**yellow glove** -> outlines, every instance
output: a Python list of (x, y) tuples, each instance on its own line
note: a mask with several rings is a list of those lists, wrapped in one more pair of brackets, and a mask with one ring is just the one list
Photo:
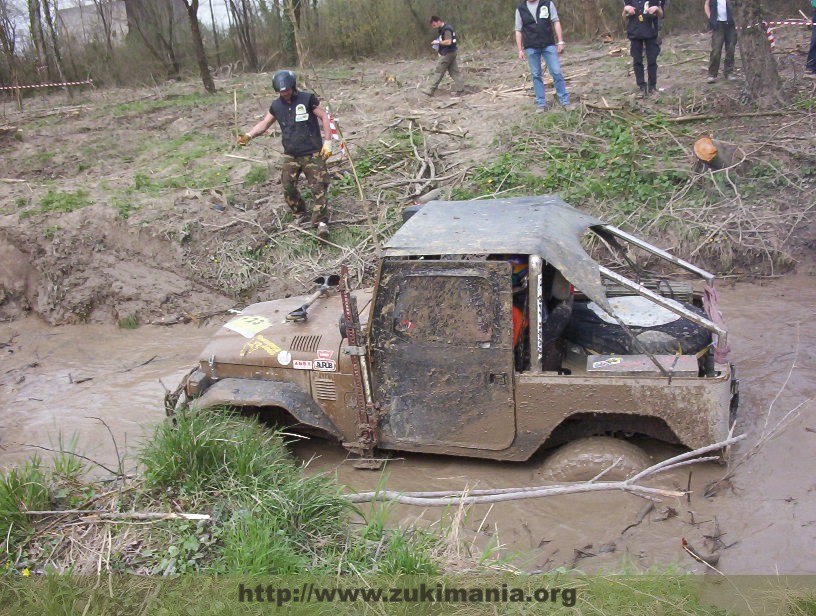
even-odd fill
[(241, 146), (245, 146), (249, 143), (252, 138), (249, 134), (244, 133), (244, 134), (239, 135), (237, 138), (237, 144)]
[(327, 140), (323, 142), (323, 145), (320, 151), (320, 155), (325, 161), (331, 156), (332, 152), (332, 140)]

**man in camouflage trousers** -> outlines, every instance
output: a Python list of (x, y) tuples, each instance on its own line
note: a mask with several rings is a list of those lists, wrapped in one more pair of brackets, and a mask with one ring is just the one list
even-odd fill
[[(302, 224), (310, 220), (312, 227), (316, 229), (318, 236), (324, 239), (328, 237), (328, 219), (327, 192), (329, 177), (326, 162), (332, 151), (331, 132), (328, 115), (320, 106), (320, 101), (314, 93), (297, 91), (295, 74), (283, 69), (273, 75), (273, 87), (281, 96), (274, 100), (264, 118), (247, 133), (240, 135), (237, 140), (239, 145), (247, 145), (251, 139), (265, 132), (274, 122), (278, 122), (281, 128), (284, 155), (281, 178), (286, 204)], [(297, 186), (298, 179), (302, 172), (312, 192), (314, 206), (311, 216)]]

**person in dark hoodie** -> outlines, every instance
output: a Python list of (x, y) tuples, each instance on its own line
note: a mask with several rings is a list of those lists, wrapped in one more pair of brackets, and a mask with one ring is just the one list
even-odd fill
[[(660, 52), (659, 19), (663, 17), (663, 7), (666, 0), (624, 0), (623, 17), (627, 19), (627, 34), (630, 41), (630, 53), (633, 59), (633, 71), (635, 75), (637, 85), (644, 96), (657, 90), (657, 58)], [(644, 66), (643, 59), (644, 51), (646, 56), (646, 77), (644, 73)]]

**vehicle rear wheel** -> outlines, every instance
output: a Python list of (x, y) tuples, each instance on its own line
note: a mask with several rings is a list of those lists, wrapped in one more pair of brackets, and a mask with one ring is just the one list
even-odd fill
[(629, 478), (652, 464), (650, 456), (641, 448), (622, 439), (604, 436), (593, 436), (575, 440), (559, 448), (545, 460), (542, 469), (542, 477), (547, 480), (562, 482), (587, 481), (595, 477), (604, 470), (614, 465), (616, 465), (600, 479), (607, 481), (619, 481)]

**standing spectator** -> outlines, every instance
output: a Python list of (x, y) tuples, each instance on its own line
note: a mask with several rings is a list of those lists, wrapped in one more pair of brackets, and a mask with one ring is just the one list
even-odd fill
[[(806, 64), (806, 73), (808, 77), (816, 78), (816, 25), (811, 25), (811, 41)], [(810, 0), (813, 8), (813, 13), (812, 22), (816, 23), (816, 0)]]
[(429, 24), (438, 30), (438, 36), (431, 44), (438, 54), (438, 60), (433, 72), (429, 76), (425, 87), (420, 90), (427, 96), (432, 97), (445, 74), (449, 73), (454, 82), (454, 95), (461, 95), (464, 91), (464, 80), (457, 64), (457, 36), (451, 25), (446, 23), (439, 17), (435, 15), (430, 18)]
[(709, 21), (709, 25), (712, 32), (711, 48), (707, 82), (712, 84), (716, 81), (720, 63), (723, 46), (725, 47), (725, 59), (723, 71), (723, 75), (726, 80), (734, 80), (738, 79), (733, 73), (735, 52), (737, 41), (737, 35), (730, 0), (704, 0), (704, 11)]
[[(623, 17), (627, 19), (627, 34), (630, 41), (630, 54), (633, 59), (633, 71), (635, 75), (637, 85), (644, 96), (653, 93), (657, 87), (657, 58), (660, 52), (659, 24), (658, 20), (663, 17), (663, 8), (664, 0), (624, 0)], [(645, 50), (647, 64), (648, 84), (644, 76), (643, 55)]]
[[(320, 102), (315, 94), (297, 90), (295, 73), (287, 70), (279, 70), (273, 76), (273, 89), (280, 94), (271, 104), (267, 113), (250, 131), (239, 136), (237, 140), (239, 145), (247, 145), (251, 139), (262, 134), (276, 121), (280, 124), (284, 154), (281, 178), (286, 203), (301, 224), (310, 221), (320, 238), (328, 238), (328, 222), (327, 191), (329, 180), (326, 162), (332, 152), (331, 131), (327, 112), (320, 107)], [(314, 200), (314, 208), (310, 217), (305, 203), (297, 187), (297, 182), (302, 172), (305, 176)]]
[(519, 60), (527, 60), (531, 74), (536, 105), (539, 111), (547, 110), (546, 93), (542, 75), (542, 56), (552, 78), (558, 99), (565, 107), (569, 105), (570, 99), (560, 67), (558, 55), (563, 53), (565, 45), (559, 18), (554, 3), (549, 0), (525, 0), (516, 7), (515, 16), (515, 37)]

